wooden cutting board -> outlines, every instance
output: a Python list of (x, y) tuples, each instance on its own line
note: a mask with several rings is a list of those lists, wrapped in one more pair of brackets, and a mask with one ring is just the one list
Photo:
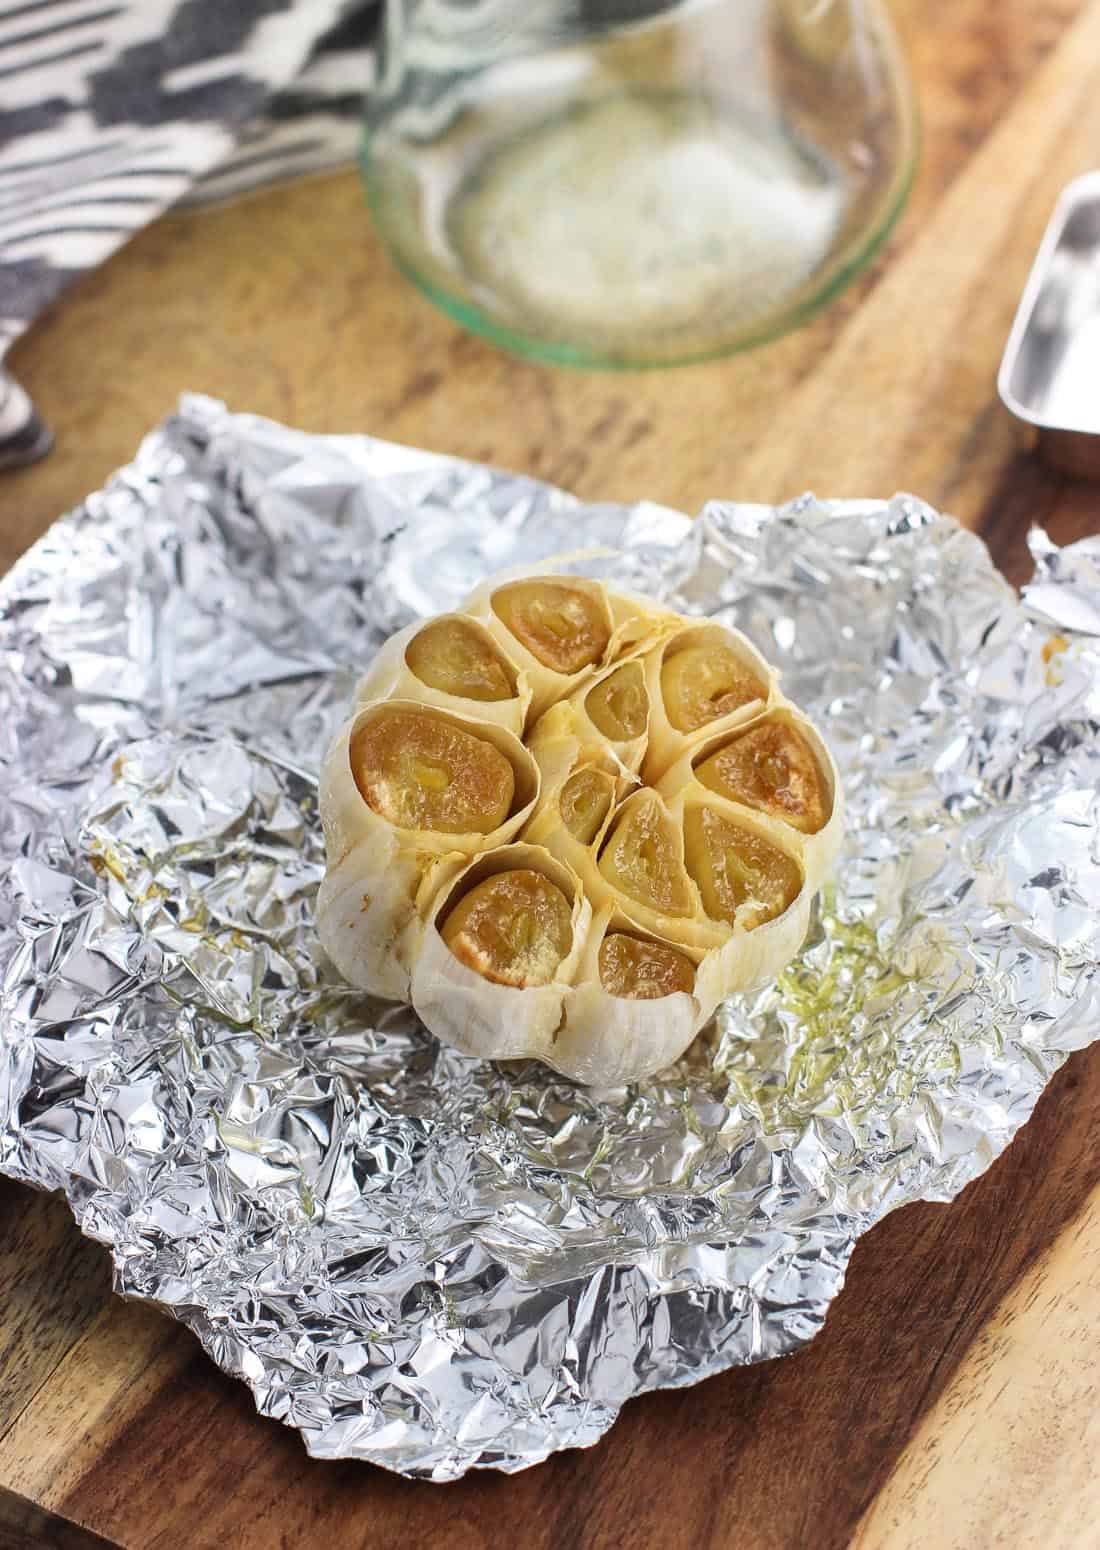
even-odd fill
[[(0, 1180), (0, 1547), (116, 1545), (132, 1550), (524, 1545), (529, 1550), (606, 1547), (868, 1550), (1100, 1545), (1100, 1406), (1100, 1046), (1070, 1060), (1011, 1149), (952, 1206), (914, 1205), (891, 1216), (857, 1248), (846, 1287), (816, 1343), (798, 1356), (631, 1403), (601, 1445), (510, 1478), (487, 1474), (445, 1488), (406, 1482), (366, 1466), (311, 1463), (294, 1434), (256, 1417), (245, 1389), (218, 1373), (184, 1331), (152, 1311), (113, 1298), (105, 1253), (79, 1238), (62, 1203)], [(314, 430), (359, 430), (521, 469), (599, 499), (651, 498), (691, 510), (712, 495), (776, 501), (810, 487), (823, 495), (882, 495), (911, 489), (984, 533), (1012, 580), (1026, 577), (1025, 529), (1037, 519), (1061, 542), (1100, 530), (1100, 491), (1047, 473), (1021, 446), (995, 395), (995, 369), (1037, 243), (1061, 185), (1100, 161), (1100, 0), (898, 0), (925, 116), (923, 165), (903, 225), (872, 271), (815, 323), (766, 349), (716, 365), (640, 376), (574, 375), (513, 361), (454, 328), (398, 280), (379, 251), (351, 173), (279, 191), (221, 211), (164, 220), (82, 285), (19, 346), (11, 362), (59, 433), (58, 450), (41, 466), (0, 479), (0, 563), (7, 564), (61, 511), (103, 480), (187, 388)]]

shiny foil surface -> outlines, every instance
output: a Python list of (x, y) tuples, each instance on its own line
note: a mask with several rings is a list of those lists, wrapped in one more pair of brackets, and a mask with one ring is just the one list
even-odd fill
[[(533, 481), (363, 438), (307, 436), (191, 397), (107, 486), (47, 533), (0, 588), (3, 1021), (0, 1027), (0, 1170), (65, 1194), (83, 1231), (110, 1247), (119, 1291), (154, 1302), (190, 1326), (217, 1363), (249, 1384), (261, 1411), (299, 1429), (313, 1456), (361, 1458), (407, 1474), (447, 1481), (476, 1466), (515, 1470), (601, 1437), (630, 1396), (796, 1350), (819, 1330), (858, 1236), (889, 1210), (914, 1198), (950, 1199), (1006, 1146), (1067, 1054), (1100, 1034), (1100, 538), (1059, 550), (1035, 534), (1036, 577), (1019, 601), (976, 538), (915, 500), (708, 506), (696, 523), (659, 506), (586, 506)], [(374, 649), (411, 617), (452, 607), (485, 573), (584, 548), (575, 566), (747, 631), (830, 740), (847, 790), (849, 838), (801, 955), (776, 983), (730, 1001), (677, 1067), (632, 1090), (586, 1091), (534, 1064), (483, 1064), (435, 1045), (410, 1012), (349, 990), (321, 958), (311, 920), (324, 860), (315, 799), (318, 762)]]

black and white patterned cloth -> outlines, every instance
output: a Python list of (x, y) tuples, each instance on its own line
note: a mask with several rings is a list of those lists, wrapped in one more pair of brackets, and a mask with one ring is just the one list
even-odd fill
[(377, 4), (360, 0), (9, 0), (0, 0), (0, 467), (28, 461), (49, 449), (50, 437), (23, 390), (3, 369), (4, 354), (39, 313), (82, 273), (99, 263), (163, 210), (176, 203), (225, 198), (281, 178), (322, 170), (354, 157), (358, 145), (364, 91), (369, 84)]

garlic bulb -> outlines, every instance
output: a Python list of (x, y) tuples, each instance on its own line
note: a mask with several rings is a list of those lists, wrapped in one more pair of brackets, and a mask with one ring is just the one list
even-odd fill
[(588, 579), (548, 572), (487, 581), (459, 611), (413, 625), (387, 642), (359, 686), (357, 709), (330, 749), (321, 774), (321, 810), (329, 865), (316, 908), (319, 935), (332, 960), (351, 982), (382, 996), (410, 1002), (430, 1031), (462, 1051), (488, 1058), (536, 1057), (571, 1078), (598, 1085), (622, 1084), (661, 1070), (685, 1050), (725, 996), (776, 975), (803, 943), (812, 899), (842, 840), (842, 798), (832, 757), (813, 725), (781, 695), (776, 674), (744, 636), (717, 623), (692, 621)]

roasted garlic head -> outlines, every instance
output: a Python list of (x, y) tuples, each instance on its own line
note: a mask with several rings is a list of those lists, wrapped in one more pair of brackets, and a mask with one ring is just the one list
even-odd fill
[(720, 624), (687, 619), (584, 578), (550, 573), (485, 583), (459, 611), (413, 625), (387, 642), (359, 687), (356, 710), (325, 759), (319, 794), (329, 863), (317, 910), (319, 936), (349, 981), (379, 995), (411, 1002), (430, 1031), (461, 1050), (488, 1058), (535, 1057), (580, 1082), (613, 1086), (652, 1074), (680, 1056), (725, 996), (774, 976), (801, 947), (813, 897), (841, 842), (842, 802), (834, 762), (816, 730), (779, 692), (776, 674), (744, 637)]

